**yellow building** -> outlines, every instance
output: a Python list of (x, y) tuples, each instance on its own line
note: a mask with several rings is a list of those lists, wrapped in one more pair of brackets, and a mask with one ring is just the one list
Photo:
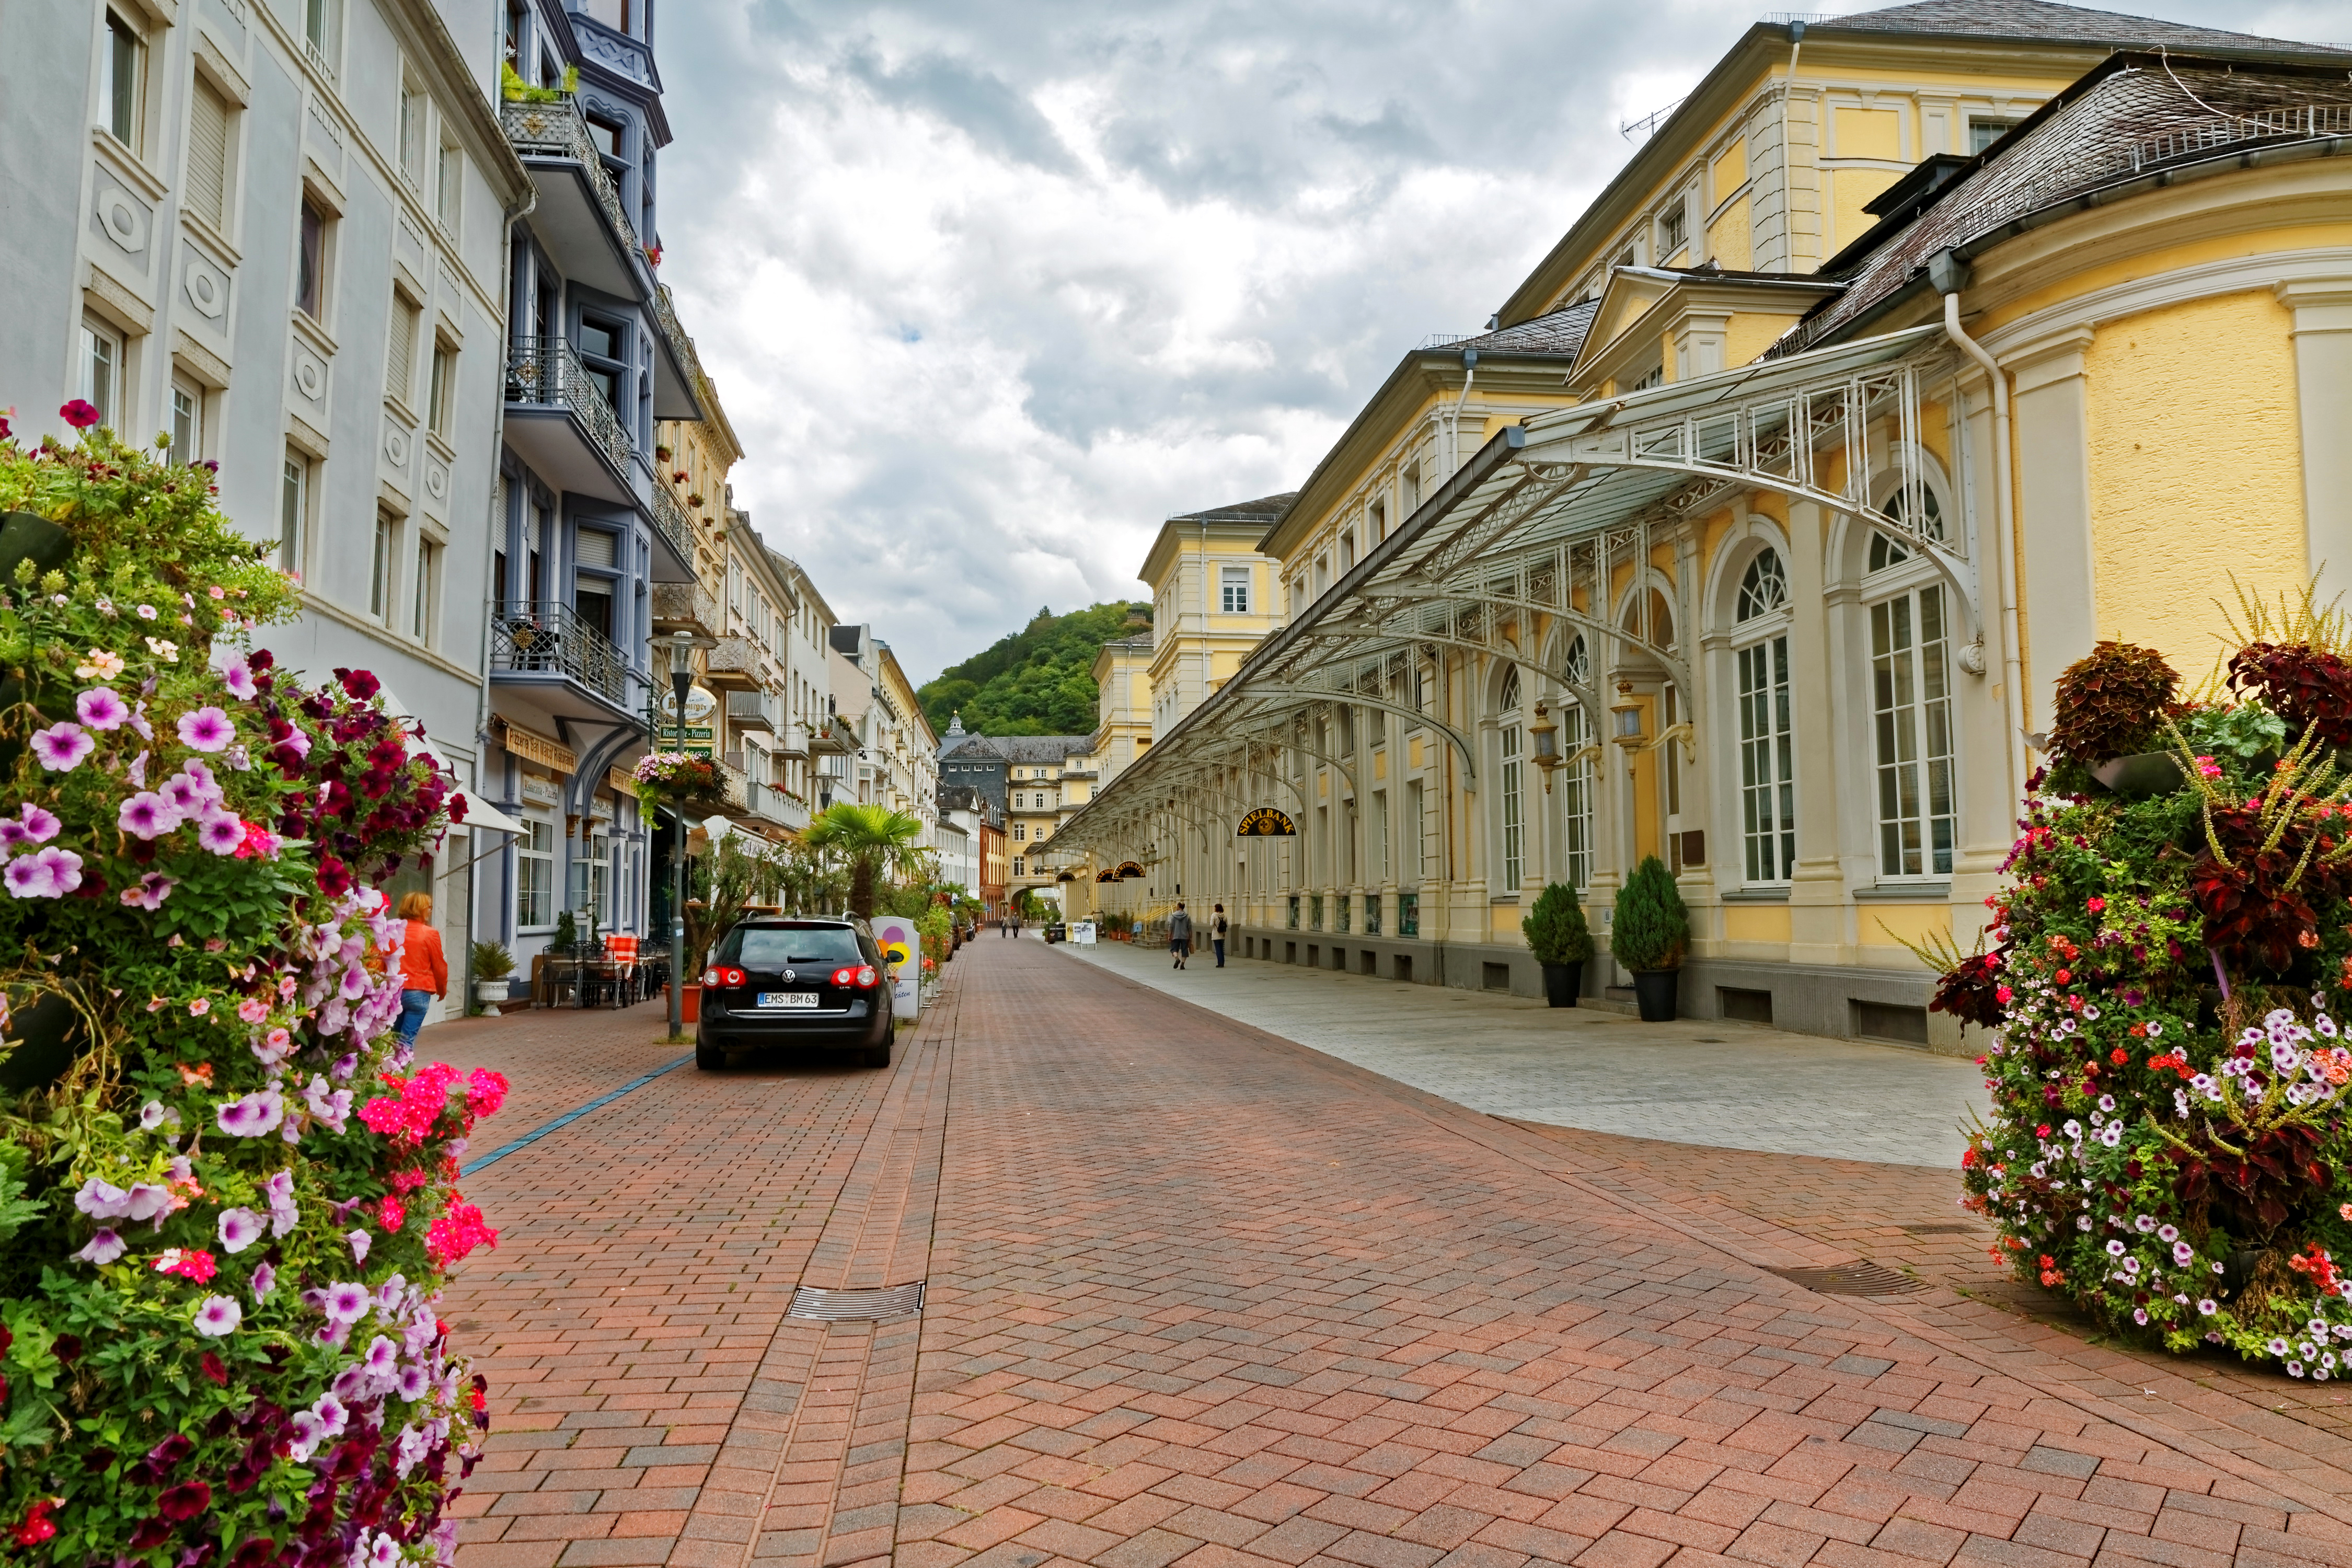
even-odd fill
[[(1946, 1047), (1955, 1042), (1903, 940), (1975, 931), (2011, 839), (2016, 805), (2057, 672), (2103, 636), (2151, 643), (2193, 677), (2210, 667), (2231, 577), (2273, 593), (2352, 555), (2352, 495), (2342, 433), (2352, 414), (2352, 55), (2012, 0), (1934, 0), (1811, 28), (1784, 104), (1790, 40), (1751, 32), (1513, 297), (1497, 331), (1588, 311), (1557, 406), (1494, 426), (1446, 479), (1065, 829), (1065, 845), (1239, 906), (1242, 954), (1450, 984), (1538, 991), (1518, 912), (1550, 880), (1582, 889), (1605, 956), (1612, 893), (1639, 857), (1659, 855), (1677, 872), (1696, 935), (1680, 988), (1684, 1012)], [(1811, 163), (1819, 227), (1753, 218), (1747, 232), (1790, 247), (1750, 261), (1829, 265), (1820, 276), (1764, 276), (1620, 247), (1656, 234), (1660, 201), (1721, 161), (1724, 127), (1739, 122), (1756, 200), (1779, 161), (1775, 125), (1827, 125), (1828, 153), (1848, 149), (1841, 111), (1895, 112), (1896, 163), (1845, 209), (1836, 155)], [(1310, 481), (1265, 548), (1311, 574), (1335, 523), (1391, 447), (1367, 436), (1333, 479)], [(1261, 805), (1292, 816), (1296, 838), (1236, 842), (1234, 823)], [(1849, 105), (1822, 82), (1869, 66), (1882, 87)], [(1971, 154), (1960, 127), (2022, 109), (2033, 109)], [(1728, 196), (1703, 182), (1683, 208), (1717, 219)], [(1607, 958), (1586, 970), (1589, 989), (1629, 983)], [(2168, 55), (2105, 53), (2110, 41), (2165, 46)]]
[(1098, 724), (1088, 742), (1088, 752), (1100, 784), (1107, 784), (1150, 748), (1152, 732), (1151, 671), (1153, 649), (1149, 636), (1133, 636), (1104, 643), (1090, 671), (1097, 686)]
[(1170, 518), (1161, 525), (1139, 574), (1151, 593), (1151, 654), (1147, 673), (1150, 694), (1150, 722), (1156, 732), (1174, 725), (1234, 673), (1264, 636), (1277, 623), (1274, 563), (1258, 551), (1258, 542), (1296, 497), (1286, 493)]

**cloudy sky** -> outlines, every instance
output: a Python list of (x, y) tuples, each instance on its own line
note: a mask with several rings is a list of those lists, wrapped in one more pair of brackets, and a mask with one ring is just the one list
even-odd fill
[[(919, 681), (1024, 623), (1034, 611), (1141, 595), (1133, 574), (1167, 514), (1295, 488), (1401, 354), (1431, 332), (1475, 331), (1632, 152), (1617, 127), (1682, 96), (1761, 12), (1721, 0), (1114, 0), (1084, 5), (1010, 1), (670, 0), (660, 16), (660, 56), (676, 140), (663, 163), (665, 271), (750, 458), (735, 469), (735, 493), (771, 543), (803, 561), (843, 620), (870, 620)], [(2320, 40), (2348, 32), (2335, 5), (2308, 0), (2158, 0), (2165, 18)]]

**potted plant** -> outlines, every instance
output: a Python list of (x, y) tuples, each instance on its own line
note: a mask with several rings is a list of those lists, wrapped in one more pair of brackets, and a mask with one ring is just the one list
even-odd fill
[(724, 791), (716, 766), (710, 758), (680, 752), (656, 752), (639, 760), (633, 771), (635, 791), (646, 811), (664, 804), (688, 808), (688, 815), (708, 816), (710, 811), (693, 809), (707, 806), (713, 810), (724, 804)]
[(2164, 746), (2163, 724), (2173, 706), (2180, 678), (2157, 651), (2109, 639), (2096, 644), (2091, 653), (2061, 671), (2054, 703), (2062, 720), (2053, 727), (2047, 748), (2058, 766), (2053, 782), (2071, 793), (2082, 793), (2084, 776), (2130, 799), (2169, 793), (2186, 783), (2177, 759)]
[(1554, 1007), (1575, 1007), (1580, 988), (1583, 965), (1591, 954), (1591, 943), (1587, 921), (1572, 887), (1558, 882), (1549, 884), (1538, 898), (1522, 927), (1530, 949), (1543, 971), (1548, 1005)]
[(516, 966), (512, 952), (496, 942), (478, 941), (469, 945), (469, 959), (474, 976), (475, 999), (484, 1016), (501, 1016), (500, 1005), (509, 998), (510, 978)]
[(1612, 935), (1612, 951), (1617, 961), (1633, 973), (1640, 1018), (1645, 1022), (1672, 1021), (1676, 1016), (1678, 973), (1689, 942), (1688, 912), (1671, 873), (1655, 855), (1646, 857), (1615, 897)]

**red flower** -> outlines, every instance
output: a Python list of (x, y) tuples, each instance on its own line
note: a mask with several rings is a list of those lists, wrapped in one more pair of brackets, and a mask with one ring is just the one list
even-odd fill
[(63, 405), (59, 410), (60, 416), (70, 426), (78, 430), (86, 429), (99, 423), (101, 416), (98, 409), (86, 400), (77, 398)]
[(58, 1499), (37, 1499), (30, 1503), (24, 1518), (12, 1532), (12, 1538), (16, 1544), (26, 1547), (36, 1546), (53, 1538), (58, 1532), (56, 1525), (49, 1516), (54, 1511)]
[(322, 857), (319, 866), (318, 879), (321, 891), (331, 897), (339, 897), (349, 891), (354, 882), (348, 866), (336, 857)]
[(168, 1489), (157, 1499), (157, 1507), (163, 1517), (173, 1521), (184, 1521), (194, 1518), (208, 1508), (211, 1500), (211, 1489), (207, 1482), (193, 1480)]
[(206, 1352), (202, 1357), (201, 1370), (204, 1376), (222, 1386), (226, 1386), (228, 1380), (226, 1367), (215, 1352)]

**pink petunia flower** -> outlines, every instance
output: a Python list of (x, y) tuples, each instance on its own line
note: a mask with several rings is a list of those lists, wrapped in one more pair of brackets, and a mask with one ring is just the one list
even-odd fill
[(265, 1300), (274, 1288), (276, 1278), (276, 1271), (273, 1266), (266, 1261), (257, 1267), (251, 1277), (250, 1285), (257, 1303)]
[(231, 1254), (238, 1254), (262, 1237), (267, 1225), (261, 1215), (249, 1208), (233, 1207), (223, 1210), (218, 1219), (218, 1236), (224, 1249)]
[(231, 657), (225, 664), (222, 670), (223, 684), (239, 700), (251, 700), (257, 690), (247, 661), (241, 655)]
[(82, 723), (94, 731), (110, 731), (120, 728), (130, 718), (131, 709), (110, 688), (101, 685), (84, 689), (76, 698), (77, 713)]
[(225, 711), (216, 706), (207, 705), (180, 718), (176, 726), (181, 742), (194, 750), (205, 752), (216, 752), (225, 749), (235, 737), (234, 728)]
[(246, 842), (246, 824), (233, 813), (215, 810), (206, 812), (201, 820), (197, 835), (199, 845), (217, 856), (233, 856)]
[(275, 1090), (260, 1090), (230, 1101), (222, 1102), (216, 1109), (216, 1122), (223, 1132), (238, 1137), (257, 1137), (265, 1135), (278, 1126), (284, 1115), (283, 1096)]
[(124, 889), (118, 897), (122, 906), (152, 910), (159, 909), (177, 884), (177, 880), (161, 872), (150, 871), (142, 875), (137, 883)]
[(50, 771), (69, 772), (76, 768), (95, 748), (96, 743), (79, 724), (61, 721), (33, 733), (31, 743), (36, 755), (45, 768)]
[(118, 810), (118, 826), (121, 831), (144, 840), (151, 840), (179, 826), (184, 819), (182, 812), (162, 795), (152, 791), (142, 791), (124, 799)]
[(329, 1286), (324, 1292), (321, 1309), (331, 1322), (345, 1326), (355, 1323), (368, 1313), (372, 1303), (369, 1293), (362, 1284), (340, 1282)]
[(232, 1298), (222, 1295), (215, 1295), (206, 1298), (199, 1306), (194, 1319), (194, 1326), (197, 1332), (211, 1337), (222, 1337), (233, 1332), (242, 1322), (242, 1309)]
[(268, 1004), (256, 997), (248, 997), (239, 1004), (237, 1011), (240, 1020), (248, 1024), (257, 1024), (265, 1019), (268, 1013)]
[(121, 1258), (127, 1249), (127, 1246), (112, 1227), (104, 1227), (97, 1231), (89, 1243), (71, 1256), (77, 1260), (101, 1266), (112, 1263)]
[(211, 1011), (211, 1004), (209, 998), (200, 996), (188, 1003), (188, 1012), (191, 1016), (205, 1016)]
[(52, 813), (31, 802), (21, 804), (18, 816), (0, 818), (0, 845), (11, 847), (39, 844), (56, 837), (60, 829), (59, 819)]

